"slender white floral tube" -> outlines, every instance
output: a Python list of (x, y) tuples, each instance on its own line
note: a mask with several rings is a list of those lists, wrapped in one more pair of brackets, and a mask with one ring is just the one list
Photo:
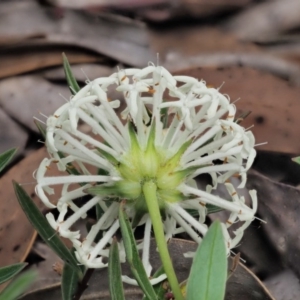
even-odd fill
[[(150, 180), (154, 185), (158, 205), (163, 217), (163, 233), (166, 241), (176, 234), (186, 232), (195, 242), (200, 243), (207, 231), (206, 216), (211, 212), (211, 208), (228, 211), (228, 217), (222, 226), (227, 252), (239, 243), (245, 230), (253, 219), (257, 209), (257, 198), (255, 190), (249, 192), (252, 203), (248, 205), (238, 194), (239, 187), (245, 186), (247, 178), (246, 172), (251, 166), (256, 155), (254, 135), (236, 122), (236, 108), (227, 96), (220, 93), (218, 89), (207, 87), (205, 82), (189, 76), (173, 76), (163, 67), (151, 64), (143, 69), (122, 69), (108, 77), (97, 78), (91, 81), (50, 116), (47, 121), (46, 144), (50, 158), (44, 158), (35, 174), (37, 182), (36, 193), (48, 208), (57, 208), (58, 215), (49, 212), (46, 216), (50, 225), (62, 236), (69, 239), (74, 245), (76, 257), (80, 263), (90, 268), (102, 268), (108, 266), (105, 262), (109, 254), (109, 247), (120, 226), (118, 216), (121, 201), (126, 200), (125, 210), (134, 228), (143, 226), (144, 235), (138, 245), (146, 272), (153, 284), (165, 279), (165, 274), (157, 278), (151, 278), (152, 267), (151, 263), (150, 242), (154, 221), (148, 214), (149, 202), (145, 201), (144, 188)], [(79, 219), (85, 219), (90, 212), (98, 217), (86, 236), (74, 227)], [(198, 188), (195, 179), (199, 174), (209, 174), (213, 180), (204, 190)], [(224, 186), (229, 195), (223, 198), (211, 193), (220, 185)], [(122, 239), (118, 243), (121, 262), (125, 261), (125, 254)], [(240, 186), (236, 188), (229, 182), (232, 176), (241, 178)], [(137, 286), (135, 279), (123, 275), (123, 281)], [(57, 168), (59, 176), (48, 175), (52, 168)], [(108, 91), (114, 89), (115, 99), (109, 99)], [(49, 194), (53, 200), (53, 194), (57, 195), (57, 203), (51, 203)], [(122, 103), (125, 107), (122, 113), (118, 111)], [(230, 228), (235, 223), (234, 230)]]

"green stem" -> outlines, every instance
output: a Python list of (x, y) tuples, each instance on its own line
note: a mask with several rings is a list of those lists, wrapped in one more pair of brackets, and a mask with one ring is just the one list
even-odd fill
[(157, 194), (156, 196), (157, 186), (153, 181), (149, 181), (144, 183), (143, 187), (143, 191), (147, 205), (148, 209), (152, 222), (154, 232), (161, 260), (171, 288), (176, 300), (184, 300), (183, 296), (180, 289), (179, 285), (173, 266), (169, 253), (167, 245), (165, 238), (162, 220), (158, 203)]

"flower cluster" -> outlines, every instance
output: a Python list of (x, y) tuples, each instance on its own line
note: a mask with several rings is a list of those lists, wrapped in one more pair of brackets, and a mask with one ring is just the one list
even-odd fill
[[(126, 200), (125, 209), (131, 220), (133, 227), (144, 225), (144, 236), (138, 247), (142, 250), (142, 260), (149, 277), (151, 273), (149, 254), (152, 221), (149, 216), (143, 192), (143, 184), (151, 180), (156, 184), (159, 207), (162, 214), (166, 241), (177, 233), (186, 232), (195, 242), (200, 243), (207, 230), (207, 225), (204, 224), (209, 206), (214, 205), (229, 212), (228, 219), (223, 225), (223, 231), (228, 251), (239, 243), (245, 229), (252, 221), (257, 208), (256, 191), (249, 192), (252, 203), (247, 206), (244, 198), (239, 196), (230, 179), (233, 175), (241, 178), (239, 188), (245, 187), (247, 170), (251, 167), (256, 154), (253, 134), (241, 127), (235, 119), (236, 108), (227, 97), (214, 88), (208, 88), (204, 82), (188, 76), (173, 76), (161, 66), (150, 65), (143, 69), (130, 69), (120, 70), (108, 77), (95, 79), (91, 81), (47, 119), (46, 144), (50, 157), (43, 160), (36, 173), (37, 185), (35, 191), (48, 208), (57, 208), (59, 214), (57, 218), (50, 212), (46, 216), (52, 227), (62, 236), (71, 240), (76, 250), (75, 254), (79, 262), (90, 268), (100, 268), (106, 266), (102, 259), (108, 256), (108, 247), (119, 228), (118, 211), (121, 200)], [(72, 231), (72, 225), (81, 218), (86, 218), (88, 211), (96, 207), (100, 213), (97, 221), (85, 237), (78, 231)], [(212, 183), (204, 190), (198, 189), (194, 177), (206, 173), (212, 177)], [(120, 107), (121, 101), (117, 99), (108, 99), (108, 89), (115, 89), (126, 104), (126, 108), (118, 115), (115, 110)], [(229, 193), (225, 200), (211, 193), (220, 184), (224, 185)], [(57, 204), (50, 203), (49, 197), (54, 191), (53, 185), (61, 185)], [(55, 165), (62, 172), (61, 176), (46, 176), (47, 172)], [(229, 226), (241, 220), (242, 226), (234, 230), (228, 230)], [(98, 232), (102, 232), (102, 238), (96, 239)], [(124, 259), (124, 253), (120, 242), (120, 252)], [(191, 215), (191, 211), (197, 212), (197, 218)], [(68, 171), (74, 174), (63, 173)]]

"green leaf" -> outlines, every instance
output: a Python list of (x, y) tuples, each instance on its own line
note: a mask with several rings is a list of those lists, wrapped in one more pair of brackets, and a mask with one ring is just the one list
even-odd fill
[(68, 84), (71, 92), (74, 96), (80, 89), (80, 88), (73, 74), (69, 63), (67, 58), (65, 54), (64, 53), (62, 54), (63, 58), (63, 65), (66, 78)]
[(237, 124), (239, 124), (251, 114), (251, 111), (248, 111), (244, 112), (238, 117), (234, 120)]
[(1, 154), (0, 155), (0, 172), (4, 169), (11, 160), (17, 151), (17, 149), (15, 148), (11, 148), (13, 149), (8, 150)]
[(195, 255), (191, 269), (187, 285), (187, 300), (223, 300), (225, 293), (227, 274), (227, 263), (226, 248), (222, 231), (221, 225), (219, 221), (215, 221), (210, 227), (202, 242), (198, 248)]
[[(166, 279), (160, 283), (155, 285), (154, 288), (155, 292), (157, 296), (157, 299), (164, 299), (164, 297), (167, 291), (165, 283), (166, 280), (167, 282), (167, 279)], [(165, 273), (163, 267), (161, 267), (154, 273), (153, 278), (156, 278)], [(149, 300), (151, 300), (150, 298)]]
[(207, 212), (207, 214), (215, 213), (220, 211), (224, 210), (224, 209), (214, 205), (210, 204), (206, 204)]
[(28, 271), (17, 278), (10, 284), (6, 287), (0, 295), (0, 300), (14, 300), (18, 298), (29, 286), (35, 279), (37, 277), (37, 273), (32, 271)]
[(96, 206), (96, 219), (99, 220), (102, 216), (104, 213), (104, 211), (101, 207), (99, 203), (97, 203)]
[(297, 162), (295, 163), (300, 164), (300, 156), (292, 158), (292, 161)]
[[(164, 107), (166, 108), (162, 108), (160, 112), (161, 117), (161, 121), (163, 125), (163, 128), (167, 128), (168, 126), (168, 116), (169, 118), (168, 111), (168, 107)], [(164, 100), (163, 102), (165, 102)]]
[(121, 266), (119, 256), (118, 244), (115, 238), (110, 248), (109, 257), (108, 268), (109, 284), (110, 296), (112, 300), (125, 300), (121, 274)]
[(127, 262), (129, 263), (132, 273), (144, 293), (149, 299), (153, 300), (157, 299), (154, 289), (149, 280), (140, 258), (135, 240), (131, 226), (127, 216), (123, 209), (123, 205), (121, 203), (119, 211), (119, 218), (121, 231), (124, 244)]
[(35, 119), (34, 122), (37, 128), (44, 139), (46, 138), (46, 128), (44, 124), (39, 121)]
[(65, 300), (72, 300), (75, 293), (76, 293), (78, 286), (79, 279), (78, 274), (69, 264), (65, 263), (64, 266), (63, 270), (61, 283), (62, 299)]
[[(224, 210), (223, 208), (210, 204), (206, 204), (207, 212), (207, 214), (210, 214), (219, 212)], [(197, 210), (191, 209), (187, 209), (187, 211), (190, 215), (194, 217), (198, 217), (199, 215), (199, 211)], [(233, 200), (229, 200), (227, 201), (231, 201)]]
[[(165, 283), (166, 280), (167, 282), (167, 279), (165, 279), (165, 280), (153, 286), (155, 292), (157, 297), (157, 299), (164, 299), (165, 295), (167, 291)], [(165, 273), (164, 270), (163, 266), (162, 266), (154, 273), (153, 278), (156, 278)], [(143, 300), (151, 300), (151, 299), (145, 296), (144, 296)]]
[(27, 264), (28, 263), (18, 263), (11, 265), (0, 268), (0, 284), (1, 284), (7, 281), (13, 277), (21, 271)]
[(39, 210), (36, 205), (30, 197), (22, 187), (17, 183), (13, 180), (14, 189), (19, 203), (27, 217), (39, 234), (48, 245), (60, 258), (71, 266), (78, 273), (81, 278), (82, 272), (80, 267), (77, 261), (74, 256), (64, 244), (57, 235), (57, 232), (50, 226), (48, 222), (44, 216)]

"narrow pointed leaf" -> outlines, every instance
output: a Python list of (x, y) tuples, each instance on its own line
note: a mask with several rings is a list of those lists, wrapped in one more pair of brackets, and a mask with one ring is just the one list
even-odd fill
[(104, 211), (98, 202), (96, 205), (96, 219), (99, 220), (102, 216), (104, 213)]
[[(165, 295), (167, 291), (167, 289), (165, 283), (165, 282), (167, 279), (153, 286), (155, 292), (157, 297), (157, 299), (165, 299)], [(162, 266), (154, 273), (153, 278), (156, 278), (165, 273), (164, 270), (163, 266)], [(151, 299), (145, 296), (144, 296), (143, 300), (151, 300)]]
[(207, 212), (207, 214), (210, 214), (218, 212), (224, 210), (224, 209), (214, 205), (210, 204), (206, 204)]
[(198, 248), (195, 255), (187, 284), (187, 300), (224, 300), (227, 275), (227, 262), (226, 249), (220, 221), (215, 221), (210, 227), (201, 244)]
[(237, 117), (234, 121), (238, 124), (239, 124), (251, 114), (251, 111), (247, 111), (243, 113)]
[(35, 279), (37, 276), (36, 272), (30, 271), (28, 271), (17, 278), (10, 284), (6, 287), (0, 295), (0, 300), (14, 300), (18, 298), (30, 285)]
[(17, 197), (18, 201), (27, 217), (33, 226), (46, 243), (61, 259), (72, 266), (73, 269), (78, 272), (78, 274), (82, 275), (81, 269), (77, 261), (74, 256), (64, 244), (57, 235), (57, 232), (51, 227), (46, 219), (43, 215), (39, 210), (36, 205), (30, 197), (22, 187), (17, 183), (13, 182), (15, 193)]
[(1, 284), (7, 281), (13, 277), (21, 271), (27, 264), (28, 263), (18, 263), (16, 264), (15, 264), (7, 266), (0, 268), (0, 284)]
[(152, 300), (156, 300), (157, 298), (156, 294), (151, 284), (144, 268), (138, 252), (137, 247), (131, 226), (127, 216), (123, 209), (123, 205), (120, 205), (119, 215), (120, 225), (123, 240), (125, 249), (127, 262), (130, 264), (131, 272), (146, 296), (147, 297)]
[(65, 263), (64, 266), (63, 270), (61, 283), (62, 299), (65, 300), (72, 300), (75, 293), (76, 293), (78, 286), (79, 279), (78, 274), (70, 265)]
[(0, 172), (4, 169), (11, 160), (17, 151), (17, 149), (13, 148), (9, 150), (8, 150), (1, 154), (0, 155)]
[(169, 118), (168, 112), (168, 108), (166, 107), (164, 108), (162, 108), (160, 114), (161, 112), (161, 121), (163, 125), (163, 128), (167, 128), (168, 126), (168, 116)]
[[(212, 204), (206, 204), (207, 212), (207, 214), (216, 213), (216, 212), (223, 211), (224, 209), (219, 207)], [(232, 202), (232, 200), (230, 199), (226, 199), (227, 201)]]
[(39, 121), (38, 120), (34, 120), (34, 122), (37, 128), (44, 139), (46, 138), (46, 125), (45, 125)]
[(111, 300), (125, 300), (121, 274), (121, 267), (120, 263), (118, 245), (116, 240), (114, 240), (111, 246), (109, 254), (108, 270), (109, 280), (109, 287)]
[(292, 158), (292, 161), (296, 162), (296, 163), (300, 164), (300, 156)]
[(73, 74), (69, 63), (67, 58), (65, 54), (64, 53), (62, 54), (63, 58), (63, 65), (66, 78), (67, 82), (71, 92), (73, 95), (77, 93), (80, 89), (80, 88)]
[[(206, 204), (207, 214), (218, 213), (216, 212), (223, 211), (224, 209), (214, 205), (210, 204)], [(194, 209), (187, 209), (187, 211), (190, 215), (194, 217), (198, 217), (199, 215), (199, 211)]]

